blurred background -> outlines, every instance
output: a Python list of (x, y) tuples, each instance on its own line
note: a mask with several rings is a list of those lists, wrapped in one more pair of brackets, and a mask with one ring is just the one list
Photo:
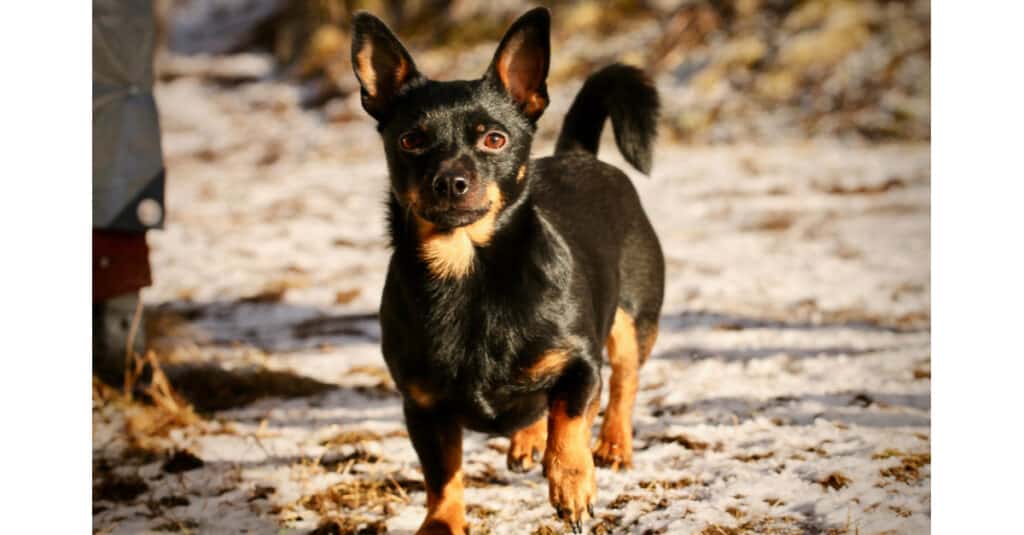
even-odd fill
[[(600, 471), (597, 533), (927, 533), (930, 520), (930, 2), (863, 0), (620, 1), (543, 1), (552, 11), (551, 105), (540, 120), (534, 155), (550, 155), (562, 119), (587, 73), (616, 60), (640, 66), (654, 77), (663, 102), (652, 177), (630, 170), (606, 134), (599, 157), (629, 172), (665, 248), (668, 276), (660, 339), (642, 374), (636, 419), (636, 471), (619, 475)], [(93, 523), (95, 532), (412, 533), (423, 516), (423, 495), (418, 466), (401, 424), (400, 399), (381, 361), (376, 313), (389, 254), (385, 232), (386, 167), (374, 122), (363, 112), (349, 58), (351, 14), (360, 9), (374, 12), (395, 30), (424, 74), (437, 80), (480, 77), (509, 23), (537, 2), (410, 1), (156, 0), (153, 84), (166, 177), (160, 229), (146, 232), (153, 282), (142, 291), (137, 346), (147, 371), (113, 386), (93, 380)], [(470, 435), (466, 443), (467, 502), (474, 533), (556, 533), (540, 474), (517, 475), (504, 470), (505, 439)]]
[[(554, 14), (551, 86), (571, 85), (596, 68), (617, 60), (640, 66), (655, 76), (664, 99), (663, 132), (675, 141), (707, 143), (834, 137), (864, 142), (929, 139), (930, 14), (928, 1), (829, 0), (643, 1), (622, 0), (606, 2), (570, 1), (544, 2)], [(450, 79), (478, 77), (491, 59), (495, 40), (517, 16), (536, 3), (471, 0), (396, 2), (244, 0), (168, 1), (161, 7), (166, 62), (160, 63), (161, 77), (202, 76), (210, 80), (237, 84), (271, 78), (293, 81), (299, 88), (301, 106), (320, 110), (331, 123), (363, 119), (352, 93), (358, 93), (349, 58), (349, 19), (355, 10), (366, 9), (383, 18), (413, 51), (420, 69), (431, 78)], [(184, 59), (199, 54), (246, 54), (203, 66)], [(554, 113), (567, 108), (569, 98), (554, 98)]]

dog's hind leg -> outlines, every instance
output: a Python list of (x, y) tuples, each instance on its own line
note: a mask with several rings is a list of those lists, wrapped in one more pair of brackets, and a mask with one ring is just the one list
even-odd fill
[(595, 464), (615, 470), (631, 468), (632, 464), (632, 416), (637, 390), (639, 369), (650, 353), (657, 335), (657, 325), (645, 322), (638, 325), (630, 315), (620, 308), (616, 312), (614, 322), (606, 342), (608, 357), (612, 370), (609, 385), (609, 400), (606, 408), (598, 441), (593, 451)]

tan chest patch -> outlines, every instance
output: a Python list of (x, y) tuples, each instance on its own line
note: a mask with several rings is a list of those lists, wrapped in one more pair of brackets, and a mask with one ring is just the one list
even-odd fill
[(487, 214), (479, 220), (469, 225), (445, 232), (438, 231), (433, 224), (417, 217), (421, 258), (425, 261), (430, 272), (436, 277), (442, 279), (456, 279), (464, 277), (472, 271), (475, 254), (475, 247), (488, 244), (492, 236), (497, 216), (503, 206), (503, 199), (500, 190), (496, 184), (490, 183), (487, 190), (487, 197), (490, 202), (490, 208)]

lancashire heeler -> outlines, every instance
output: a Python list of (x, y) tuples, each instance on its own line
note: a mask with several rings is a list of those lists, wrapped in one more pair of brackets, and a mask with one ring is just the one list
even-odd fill
[[(380, 19), (362, 12), (354, 17), (352, 59), (365, 110), (377, 120), (390, 174), (389, 217), (393, 253), (387, 275), (380, 313), (385, 361), (403, 396), (406, 425), (425, 475), (428, 512), (419, 533), (465, 533), (462, 468), (462, 428), (511, 436), (507, 465), (514, 471), (528, 471), (541, 459), (549, 485), (549, 499), (559, 516), (579, 532), (596, 499), (595, 465), (626, 469), (632, 461), (632, 411), (637, 388), (637, 374), (655, 342), (664, 286), (664, 263), (660, 245), (631, 182), (623, 172), (595, 158), (604, 121), (610, 117), (618, 147), (628, 162), (646, 174), (650, 171), (659, 97), (650, 80), (638, 69), (615, 63), (589, 77), (568, 112), (553, 157), (529, 159), (536, 122), (548, 104), (549, 12), (539, 7), (518, 18), (503, 38), (487, 71), (477, 80), (439, 82), (422, 77), (406, 49)], [(597, 444), (591, 450), (591, 425), (599, 407), (603, 346), (612, 368), (609, 399)]]

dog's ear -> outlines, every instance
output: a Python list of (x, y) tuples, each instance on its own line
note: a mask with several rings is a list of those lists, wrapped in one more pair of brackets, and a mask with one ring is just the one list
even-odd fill
[(353, 17), (352, 58), (353, 69), (361, 87), (362, 106), (368, 113), (380, 122), (386, 117), (389, 104), (405, 87), (422, 78), (415, 66), (409, 53), (387, 26), (378, 18), (366, 12), (359, 12)]
[(499, 46), (484, 78), (500, 86), (517, 103), (524, 114), (533, 121), (537, 120), (548, 105), (546, 78), (548, 74), (550, 50), (550, 13), (545, 7), (532, 9), (515, 21), (506, 33)]

